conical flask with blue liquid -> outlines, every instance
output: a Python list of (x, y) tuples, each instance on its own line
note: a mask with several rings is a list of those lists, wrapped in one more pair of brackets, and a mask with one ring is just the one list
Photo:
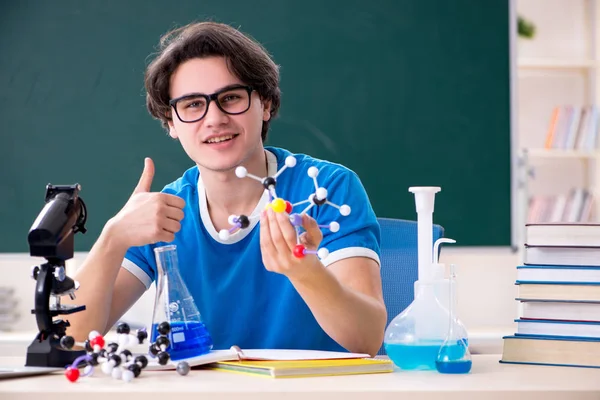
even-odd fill
[(196, 304), (180, 274), (177, 253), (177, 247), (173, 245), (167, 245), (154, 248), (158, 272), (157, 286), (152, 323), (151, 341), (155, 341), (158, 335), (158, 325), (163, 322), (168, 322), (171, 328), (168, 334), (169, 345), (166, 350), (172, 360), (181, 360), (201, 355), (207, 353), (213, 348), (213, 342), (211, 336), (202, 320)]

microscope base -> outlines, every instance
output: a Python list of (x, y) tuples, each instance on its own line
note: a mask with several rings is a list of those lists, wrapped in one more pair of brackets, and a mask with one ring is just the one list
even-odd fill
[(77, 351), (71, 350), (67, 350), (60, 348), (58, 343), (53, 343), (47, 338), (41, 341), (37, 338), (28, 346), (25, 366), (52, 367), (56, 367), (63, 368), (73, 363), (76, 358), (87, 353), (83, 350)]

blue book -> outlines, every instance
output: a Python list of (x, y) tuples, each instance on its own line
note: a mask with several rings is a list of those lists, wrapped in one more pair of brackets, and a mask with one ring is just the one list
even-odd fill
[(516, 335), (550, 336), (575, 337), (600, 338), (600, 321), (594, 321), (559, 320), (539, 319), (516, 319), (517, 327)]
[(503, 353), (500, 362), (514, 364), (527, 364), (553, 366), (560, 366), (594, 368), (600, 368), (600, 338), (591, 338), (548, 336), (524, 335), (505, 336), (504, 339)]
[(600, 267), (591, 267), (552, 265), (521, 265), (517, 267), (517, 281), (522, 283), (529, 282), (573, 282), (596, 283), (600, 283)]

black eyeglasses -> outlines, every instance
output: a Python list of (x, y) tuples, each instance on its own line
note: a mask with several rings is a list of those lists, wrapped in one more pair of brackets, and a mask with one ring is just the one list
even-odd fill
[(235, 115), (244, 113), (250, 108), (251, 102), (251, 94), (254, 89), (250, 86), (242, 85), (233, 85), (224, 88), (212, 94), (204, 94), (198, 93), (190, 94), (173, 99), (169, 101), (170, 106), (174, 109), (180, 121), (187, 123), (191, 123), (201, 120), (206, 115), (211, 101), (214, 101), (219, 109), (226, 114)]

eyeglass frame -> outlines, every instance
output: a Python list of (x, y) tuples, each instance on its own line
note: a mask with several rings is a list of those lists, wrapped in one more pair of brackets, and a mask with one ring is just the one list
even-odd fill
[[(210, 103), (214, 101), (218, 108), (224, 113), (230, 115), (239, 115), (248, 111), (251, 106), (251, 99), (252, 93), (255, 89), (251, 85), (234, 84), (225, 87), (211, 94), (197, 93), (192, 93), (169, 100), (169, 105), (175, 112), (179, 120), (183, 123), (193, 123), (202, 120), (208, 112)], [(218, 97), (221, 93), (237, 89), (245, 89), (248, 93), (248, 107), (243, 111), (235, 113), (228, 112), (221, 107)], [(194, 97), (202, 97), (207, 101), (205, 112), (200, 118), (190, 121), (184, 121), (180, 116), (177, 110), (177, 103), (182, 100), (188, 99)]]

